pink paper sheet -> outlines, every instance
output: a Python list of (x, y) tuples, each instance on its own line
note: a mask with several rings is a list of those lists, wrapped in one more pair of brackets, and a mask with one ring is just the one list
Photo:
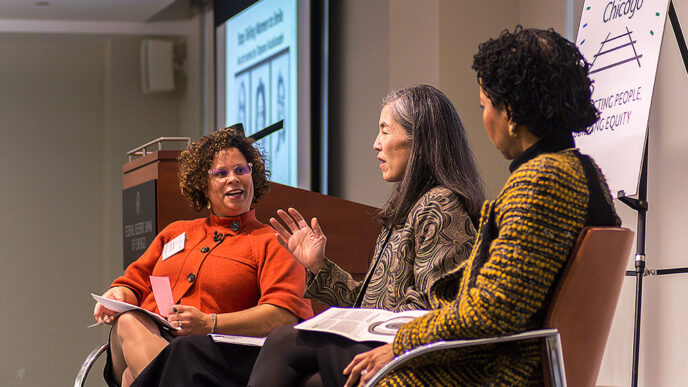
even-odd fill
[(170, 309), (174, 304), (174, 302), (170, 284), (168, 277), (149, 276), (154, 295), (158, 309), (161, 315), (168, 317)]

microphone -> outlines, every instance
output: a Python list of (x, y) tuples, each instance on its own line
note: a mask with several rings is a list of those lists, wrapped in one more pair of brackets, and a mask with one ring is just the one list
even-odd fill
[(222, 233), (219, 233), (216, 231), (215, 230), (213, 239), (215, 242), (219, 242), (223, 240), (224, 236)]

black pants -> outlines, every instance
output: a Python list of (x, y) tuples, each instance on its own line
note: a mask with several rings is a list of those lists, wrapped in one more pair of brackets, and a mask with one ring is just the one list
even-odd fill
[(306, 385), (343, 386), (348, 377), (342, 374), (343, 370), (353, 359), (356, 355), (373, 349), (383, 344), (376, 342), (356, 342), (334, 334), (297, 330), (291, 327), (282, 327), (274, 330), (270, 333), (255, 363), (248, 385), (254, 387), (302, 386)]
[(131, 387), (164, 386), (168, 387), (195, 386), (209, 387), (218, 386), (245, 386), (261, 347), (256, 347), (214, 342), (210, 336), (206, 335), (177, 336), (139, 375)]

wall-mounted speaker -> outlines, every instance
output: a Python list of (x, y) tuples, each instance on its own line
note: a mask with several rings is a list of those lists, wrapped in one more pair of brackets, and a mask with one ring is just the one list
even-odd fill
[(141, 70), (142, 92), (147, 93), (171, 91), (175, 89), (174, 78), (173, 51), (173, 42), (165, 40), (154, 40), (148, 39), (141, 42)]

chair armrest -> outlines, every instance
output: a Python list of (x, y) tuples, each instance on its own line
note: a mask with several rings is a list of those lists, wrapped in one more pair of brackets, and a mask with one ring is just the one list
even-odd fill
[(437, 351), (460, 348), (525, 340), (539, 338), (546, 339), (547, 349), (547, 354), (550, 365), (550, 374), (552, 377), (551, 386), (566, 386), (566, 382), (563, 364), (563, 356), (561, 350), (561, 346), (560, 337), (557, 329), (541, 329), (510, 335), (495, 337), (465, 340), (440, 341), (424, 345), (405, 352), (394, 359), (377, 372), (371, 380), (364, 387), (372, 387), (390, 373), (394, 370), (415, 358)]
[(100, 355), (105, 352), (108, 348), (108, 342), (92, 350), (83, 363), (78, 373), (74, 383), (74, 387), (83, 387), (86, 378), (90, 370)]

